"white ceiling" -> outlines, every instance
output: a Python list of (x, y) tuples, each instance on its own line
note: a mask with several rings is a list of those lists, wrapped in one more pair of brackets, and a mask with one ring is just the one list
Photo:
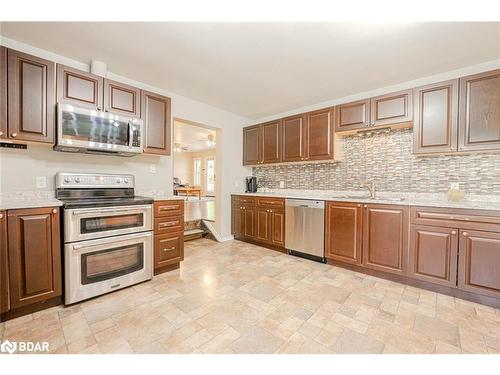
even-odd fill
[(182, 146), (186, 146), (188, 152), (194, 152), (207, 150), (215, 148), (215, 146), (207, 146), (208, 135), (213, 135), (215, 141), (216, 133), (214, 130), (209, 129), (183, 122), (180, 120), (174, 119), (174, 143), (178, 143)]
[(0, 33), (6, 37), (30, 44), (87, 63), (93, 58), (106, 62), (111, 72), (140, 81), (219, 107), (250, 118), (258, 118), (283, 112), (320, 102), (350, 95), (500, 58), (500, 23), (400, 23), (394, 24), (283, 23), (24, 23), (1, 23)]

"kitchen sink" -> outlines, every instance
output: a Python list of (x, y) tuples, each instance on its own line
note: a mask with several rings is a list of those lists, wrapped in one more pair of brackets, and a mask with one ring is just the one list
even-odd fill
[(400, 197), (390, 197), (386, 198), (382, 197), (375, 197), (375, 198), (363, 196), (347, 195), (343, 195), (345, 196), (340, 196), (332, 197), (332, 199), (344, 199), (363, 200), (367, 200), (378, 201), (378, 200), (394, 202), (402, 202), (406, 200), (406, 198)]

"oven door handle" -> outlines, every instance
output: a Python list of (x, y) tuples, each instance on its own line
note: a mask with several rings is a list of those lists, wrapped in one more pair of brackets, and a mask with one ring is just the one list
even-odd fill
[(79, 210), (73, 210), (72, 214), (75, 216), (79, 215), (88, 214), (112, 213), (117, 212), (130, 213), (134, 211), (142, 211), (145, 209), (151, 209), (151, 205), (139, 205), (135, 206), (123, 206), (122, 208), (100, 209), (95, 209), (97, 208), (84, 210), (85, 209)]
[(115, 243), (123, 245), (124, 244), (136, 242), (135, 240), (139, 238), (148, 238), (152, 237), (151, 232), (133, 234), (119, 237), (115, 237), (108, 239), (103, 239), (84, 241), (87, 244), (76, 244), (72, 245), (73, 250), (77, 251), (83, 249), (98, 247), (100, 247), (103, 245)]

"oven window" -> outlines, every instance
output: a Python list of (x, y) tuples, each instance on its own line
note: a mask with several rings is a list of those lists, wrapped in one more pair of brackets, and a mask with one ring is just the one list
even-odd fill
[(121, 276), (140, 270), (144, 267), (144, 243), (138, 243), (130, 245), (113, 248), (85, 254), (81, 255), (81, 265), (82, 285), (94, 283)]
[(101, 232), (113, 230), (142, 227), (144, 224), (144, 216), (141, 212), (137, 214), (118, 215), (112, 216), (108, 216), (92, 218), (82, 218), (80, 221), (80, 228), (81, 234), (90, 233)]

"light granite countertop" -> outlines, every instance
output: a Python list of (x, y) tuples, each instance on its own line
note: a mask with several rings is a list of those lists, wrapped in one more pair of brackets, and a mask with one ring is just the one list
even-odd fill
[(436, 207), (446, 208), (467, 209), (500, 210), (500, 196), (480, 195), (466, 195), (463, 200), (459, 202), (449, 201), (445, 194), (393, 192), (377, 192), (375, 199), (370, 199), (367, 192), (353, 191), (335, 191), (275, 189), (277, 190), (263, 191), (255, 193), (233, 192), (232, 195), (240, 195), (287, 198), (292, 199), (303, 199), (346, 202), (354, 202), (366, 204), (387, 204), (413, 206)]
[(58, 207), (63, 205), (63, 202), (57, 199), (53, 198), (37, 198), (33, 197), (29, 198), (0, 198), (0, 210), (21, 209), (31, 208), (52, 207)]

